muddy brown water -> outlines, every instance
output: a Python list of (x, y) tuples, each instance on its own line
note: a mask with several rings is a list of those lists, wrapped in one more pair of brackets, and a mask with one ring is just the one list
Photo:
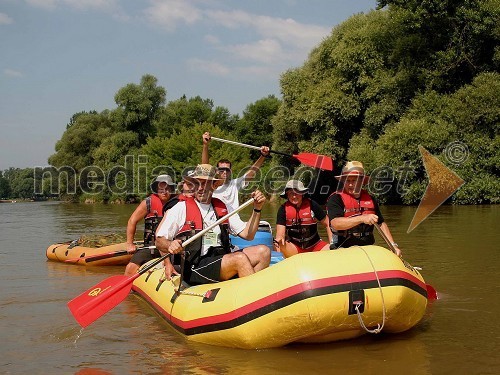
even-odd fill
[[(135, 207), (130, 205), (80, 205), (55, 202), (0, 203), (0, 374), (273, 374), (277, 373), (374, 374), (396, 373), (415, 374), (497, 374), (500, 364), (500, 312), (498, 270), (500, 266), (499, 240), (500, 206), (442, 206), (410, 234), (405, 233), (417, 208), (393, 206), (382, 208), (396, 240), (404, 251), (404, 256), (412, 265), (422, 267), (422, 273), (427, 282), (437, 289), (440, 299), (430, 305), (424, 318), (413, 330), (400, 334), (366, 335), (358, 339), (327, 344), (305, 345), (290, 345), (282, 348), (261, 350), (244, 350), (223, 348), (190, 342), (175, 332), (139, 297), (132, 295), (109, 313), (82, 331), (65, 306), (68, 301), (109, 276), (122, 273), (123, 267), (89, 268), (47, 261), (44, 252), (51, 243), (78, 238), (82, 234), (124, 232), (128, 218)], [(274, 223), (277, 205), (267, 205), (262, 218)]]

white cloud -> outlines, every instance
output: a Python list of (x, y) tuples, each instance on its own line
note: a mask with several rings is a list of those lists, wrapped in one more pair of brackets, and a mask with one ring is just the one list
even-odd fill
[(218, 37), (209, 34), (204, 36), (204, 40), (210, 44), (216, 45), (220, 44), (220, 39)]
[(57, 0), (25, 0), (29, 5), (40, 8), (51, 9), (55, 8), (57, 4)]
[(35, 7), (51, 10), (56, 8), (59, 6), (66, 6), (78, 10), (92, 10), (105, 12), (113, 15), (113, 17), (125, 20), (129, 19), (129, 18), (122, 9), (119, 4), (119, 0), (26, 0), (27, 3)]
[(233, 45), (225, 47), (222, 49), (239, 58), (269, 64), (288, 59), (281, 45), (277, 40), (271, 39), (263, 39), (265, 40), (260, 40), (254, 43)]
[(226, 76), (230, 73), (230, 69), (226, 66), (218, 62), (194, 58), (188, 60), (188, 66), (191, 70), (199, 72), (204, 72), (219, 76)]
[(169, 31), (173, 31), (179, 23), (192, 24), (202, 19), (201, 10), (193, 6), (188, 1), (180, 0), (152, 0), (152, 5), (148, 8), (144, 10), (144, 12), (148, 20)]
[(283, 70), (274, 66), (256, 65), (245, 66), (236, 68), (235, 71), (239, 79), (248, 80), (254, 80), (257, 76), (273, 80), (277, 79), (277, 75)]
[(20, 72), (12, 69), (8, 69), (8, 68), (3, 70), (4, 75), (12, 77), (20, 77), (18, 78), (25, 76)]
[(266, 38), (276, 39), (288, 44), (298, 46), (301, 48), (311, 48), (319, 42), (330, 33), (331, 29), (327, 27), (300, 23), (290, 18), (286, 19), (267, 16), (261, 16), (241, 11), (233, 11), (229, 12), (223, 11), (207, 11), (206, 14), (210, 20), (224, 27), (235, 29), (245, 27), (254, 29), (257, 33)]
[(8, 14), (2, 13), (0, 11), (0, 25), (4, 25), (11, 24), (14, 22), (12, 18), (7, 15)]
[[(254, 32), (256, 41), (241, 44), (227, 45), (223, 46), (223, 39), (217, 48), (222, 51), (229, 53), (231, 57), (252, 61), (263, 65), (261, 71), (254, 66), (252, 70), (259, 75), (267, 75), (269, 71), (280, 71), (287, 66), (300, 64), (306, 59), (309, 51), (331, 32), (331, 28), (316, 25), (300, 23), (292, 19), (257, 15), (239, 10), (233, 11), (220, 11), (208, 10), (203, 13), (210, 23), (232, 30), (246, 29)], [(270, 64), (274, 65), (266, 68)]]

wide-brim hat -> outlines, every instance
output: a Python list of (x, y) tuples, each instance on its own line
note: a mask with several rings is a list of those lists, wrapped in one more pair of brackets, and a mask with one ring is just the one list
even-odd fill
[(186, 173), (183, 177), (183, 179), (188, 180), (203, 180), (220, 181), (224, 181), (219, 175), (216, 167), (209, 164), (198, 164), (195, 169)]
[(280, 196), (281, 197), (287, 199), (287, 194), (286, 196), (287, 190), (288, 190), (292, 189), (300, 193), (304, 193), (305, 194), (309, 193), (309, 189), (305, 187), (303, 183), (301, 181), (297, 180), (289, 180), (286, 184), (284, 189)]
[(366, 176), (364, 167), (362, 163), (358, 161), (351, 161), (346, 163), (342, 170), (341, 175), (335, 176), (336, 179), (340, 180), (344, 180), (349, 176), (354, 176), (358, 177), (363, 178), (363, 184), (369, 183), (368, 182), (370, 178), (368, 177), (370, 176)]
[(168, 185), (174, 187), (176, 186), (171, 177), (170, 175), (164, 174), (165, 175), (160, 175), (156, 177), (156, 179), (152, 182), (150, 186), (152, 191), (155, 192), (157, 192), (159, 183), (164, 182)]

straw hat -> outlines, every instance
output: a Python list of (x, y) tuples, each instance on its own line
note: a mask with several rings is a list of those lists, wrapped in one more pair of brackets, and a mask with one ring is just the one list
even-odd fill
[(171, 177), (170, 176), (165, 174), (166, 175), (161, 175), (157, 176), (155, 180), (151, 183), (150, 187), (153, 192), (157, 192), (159, 183), (161, 182), (165, 182), (168, 185), (174, 187), (176, 186)]
[(192, 171), (190, 171), (183, 176), (184, 179), (189, 180), (194, 179), (201, 180), (224, 181), (219, 175), (217, 171), (217, 168), (209, 164), (200, 164)]
[(288, 189), (292, 189), (300, 193), (309, 193), (308, 187), (307, 189), (302, 182), (298, 180), (289, 180), (286, 185), (283, 191), (279, 196), (286, 199), (287, 198), (286, 194)]
[(364, 184), (368, 183), (370, 177), (365, 175), (365, 170), (362, 163), (358, 161), (348, 161), (342, 170), (341, 175), (337, 176), (335, 176), (336, 179), (341, 180), (345, 180), (348, 176), (352, 176), (363, 177), (363, 184)]

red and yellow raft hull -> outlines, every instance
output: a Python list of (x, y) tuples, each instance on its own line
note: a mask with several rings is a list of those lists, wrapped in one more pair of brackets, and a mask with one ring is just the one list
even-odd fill
[[(423, 317), (427, 306), (426, 284), (418, 271), (386, 249), (378, 246), (365, 246), (339, 250), (297, 254), (251, 276), (218, 283), (187, 287), (179, 296), (174, 292), (180, 278), (165, 281), (163, 268), (144, 273), (134, 281), (133, 289), (156, 309), (174, 329), (194, 341), (222, 346), (244, 348), (263, 348), (278, 347), (294, 342), (319, 343), (354, 338), (367, 332), (360, 322), (369, 330), (383, 325), (383, 331), (396, 333), (408, 330), (417, 324)], [(359, 319), (355, 306), (359, 305)]]
[(87, 266), (120, 266), (128, 264), (133, 254), (128, 253), (126, 243), (121, 243), (95, 248), (76, 245), (73, 241), (72, 243), (63, 243), (50, 245), (46, 251), (46, 255), (49, 260), (62, 262), (68, 264), (73, 264)]

